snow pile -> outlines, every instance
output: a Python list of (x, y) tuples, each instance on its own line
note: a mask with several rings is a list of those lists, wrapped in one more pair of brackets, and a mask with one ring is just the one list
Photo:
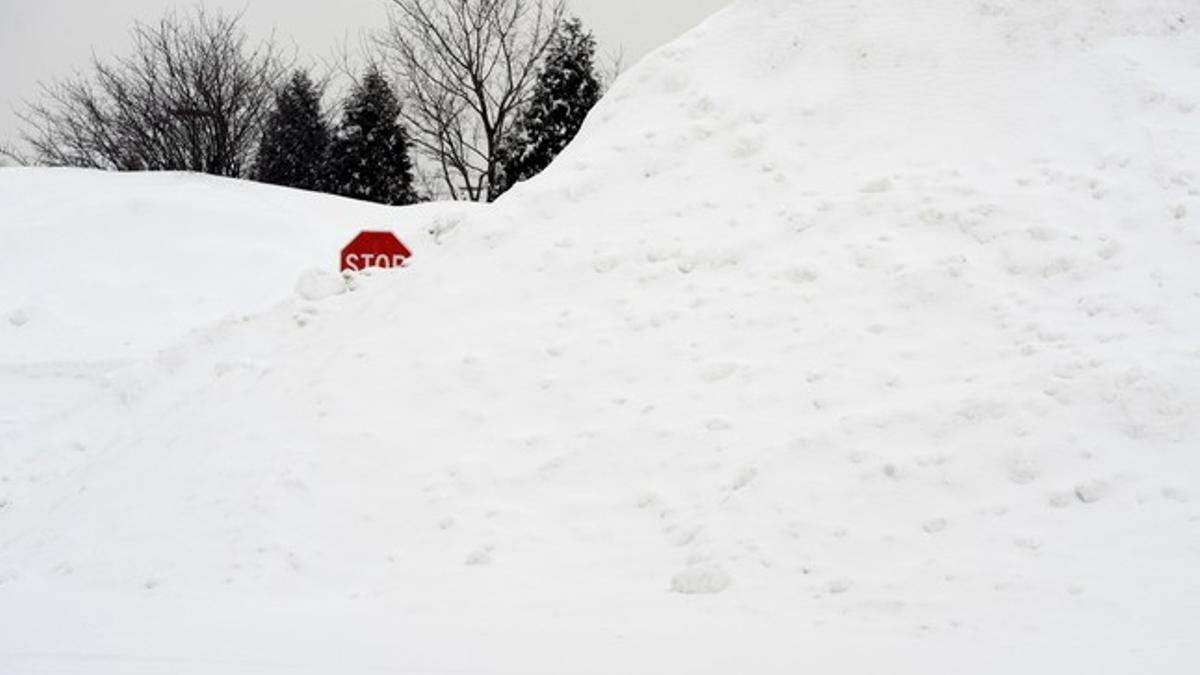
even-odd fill
[(301, 276), (296, 285), (296, 294), (304, 300), (313, 301), (318, 301), (347, 292), (347, 283), (344, 277), (336, 273), (320, 268), (311, 268)]
[[(279, 302), (297, 283), (307, 265), (336, 270), (339, 249), (361, 229), (383, 226), (421, 243), (429, 235), (415, 226), (413, 217), (399, 218), (394, 209), (345, 199), (207, 176), (167, 173), (130, 175), (83, 171), (7, 168), (0, 176), (0, 275), (0, 310), (19, 331), (0, 331), (0, 358), (3, 362), (66, 360), (130, 360), (147, 357), (195, 326), (252, 313)], [(452, 218), (470, 208), (462, 204), (441, 217)]]
[[(102, 222), (113, 232), (70, 255), (112, 253), (164, 215), (240, 203), (192, 276), (139, 265), (124, 288), (140, 289), (165, 276), (178, 292), (209, 291), (236, 319), (205, 311), (145, 323), (154, 356), (119, 367), (98, 362), (90, 334), (50, 332), (56, 361), (14, 336), (52, 315), (65, 323), (92, 307), (90, 277), (57, 271), (55, 300), (5, 295), (0, 338), (25, 350), (5, 357), (1, 383), (14, 396), (45, 389), (51, 402), (37, 415), (5, 411), (0, 482), (0, 669), (34, 672), (540, 672), (1178, 672), (1200, 649), (1200, 550), (1200, 266), (1200, 67), (1194, 3), (1177, 0), (956, 2), (945, 0), (744, 0), (638, 65), (597, 108), (581, 136), (549, 171), (482, 211), (447, 205), (388, 211), (416, 253), (411, 269), (343, 281), (332, 273), (304, 273), (344, 244), (346, 230), (322, 231), (237, 284), (279, 300), (273, 307), (213, 288), (246, 237), (297, 196), (262, 187), (234, 187), (220, 200), (179, 190), (136, 191), (167, 206), (148, 218), (127, 193)], [(88, 197), (37, 220), (38, 206), (9, 206), (0, 226), (41, 247), (63, 243), (63, 223), (90, 215), (118, 185), (158, 178), (4, 171), (0, 191), (42, 196), (71, 180), (96, 186)], [(304, 195), (294, 226), (311, 233), (361, 207)], [(87, 355), (66, 374), (58, 361), (74, 348)], [(58, 395), (91, 377), (66, 407)]]

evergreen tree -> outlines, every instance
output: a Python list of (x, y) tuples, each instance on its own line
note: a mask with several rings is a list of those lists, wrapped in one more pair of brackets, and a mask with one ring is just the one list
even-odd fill
[(493, 195), (493, 199), (519, 181), (530, 178), (546, 168), (577, 134), (587, 115), (602, 95), (602, 87), (594, 69), (595, 40), (591, 33), (584, 30), (581, 20), (574, 18), (562, 23), (547, 55), (536, 82), (530, 103), (502, 143), (500, 164), (501, 172)]
[(398, 205), (414, 203), (417, 199), (412, 184), (412, 168), (409, 156), (409, 137), (399, 122), (400, 106), (388, 80), (373, 66), (354, 88), (343, 105), (342, 120), (330, 145), (326, 189), (336, 194), (385, 204)]
[(256, 160), (254, 176), (259, 181), (303, 189), (316, 190), (323, 187), (324, 161), (330, 140), (330, 130), (320, 108), (321, 92), (304, 71), (297, 69), (286, 84), (276, 93), (274, 107), (267, 121)]

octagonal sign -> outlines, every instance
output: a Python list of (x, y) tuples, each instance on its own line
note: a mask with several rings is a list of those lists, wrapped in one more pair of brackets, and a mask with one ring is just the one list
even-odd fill
[(355, 237), (341, 252), (340, 265), (341, 271), (359, 271), (369, 268), (400, 268), (413, 253), (391, 232), (373, 231), (364, 231)]

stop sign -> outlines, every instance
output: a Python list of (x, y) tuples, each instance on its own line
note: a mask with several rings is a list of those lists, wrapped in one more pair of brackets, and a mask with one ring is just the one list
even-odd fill
[(360, 271), (371, 267), (382, 268), (393, 268), (402, 266), (412, 253), (392, 232), (364, 231), (355, 237), (341, 252), (341, 271)]

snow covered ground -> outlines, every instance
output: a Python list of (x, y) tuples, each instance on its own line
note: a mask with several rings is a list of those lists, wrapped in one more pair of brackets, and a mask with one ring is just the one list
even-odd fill
[[(1200, 12), (1193, 0), (994, 0), (744, 0), (631, 69), (596, 110), (580, 138), (549, 171), (489, 207), (447, 204), (399, 210), (204, 177), (3, 169), (0, 178), (0, 669), (2, 673), (962, 673), (1189, 673), (1200, 656), (1200, 213)], [(359, 227), (393, 227), (416, 253), (411, 268), (330, 286), (338, 250)]]

